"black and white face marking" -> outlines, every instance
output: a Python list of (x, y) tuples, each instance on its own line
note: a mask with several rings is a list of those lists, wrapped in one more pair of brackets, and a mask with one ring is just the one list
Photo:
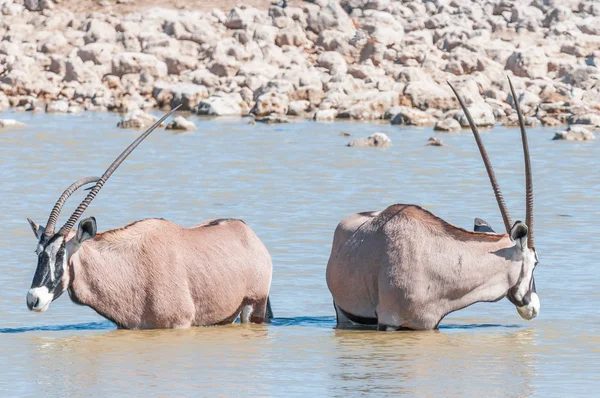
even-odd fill
[(535, 249), (527, 247), (527, 236), (528, 230), (527, 226), (518, 220), (510, 231), (511, 238), (514, 242), (519, 253), (519, 257), (518, 261), (521, 261), (521, 271), (517, 283), (507, 292), (507, 297), (517, 308), (517, 310), (521, 317), (527, 320), (531, 320), (539, 314), (540, 308), (540, 301), (536, 291), (533, 272), (538, 262), (538, 258)]
[(30, 225), (38, 241), (36, 252), (38, 259), (38, 263), (31, 286), (27, 295), (27, 305), (30, 310), (38, 312), (46, 311), (52, 301), (58, 298), (69, 286), (69, 274), (67, 265), (71, 256), (79, 249), (84, 241), (93, 238), (96, 234), (96, 218), (90, 217), (81, 221), (76, 234), (67, 242), (66, 237), (61, 234), (55, 234), (50, 237), (44, 235), (45, 228), (28, 219)]
[(43, 312), (47, 310), (51, 302), (60, 296), (66, 288), (66, 284), (64, 279), (67, 262), (67, 254), (65, 237), (61, 235), (57, 234), (49, 238), (41, 235), (36, 251), (38, 255), (38, 262), (31, 286), (27, 295), (27, 305), (30, 310), (38, 312)]

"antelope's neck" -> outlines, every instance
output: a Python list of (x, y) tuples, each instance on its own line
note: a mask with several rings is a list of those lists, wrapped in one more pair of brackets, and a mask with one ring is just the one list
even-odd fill
[(452, 290), (447, 298), (451, 305), (450, 312), (466, 307), (477, 302), (490, 302), (497, 301), (505, 296), (511, 286), (517, 282), (520, 271), (519, 262), (515, 259), (516, 254), (514, 244), (508, 236), (497, 242), (476, 243), (471, 250), (466, 251), (465, 254), (459, 255), (457, 263), (454, 267), (455, 276), (454, 280), (456, 288)]
[(71, 300), (77, 304), (88, 306), (104, 317), (120, 326), (130, 323), (136, 316), (132, 313), (131, 280), (127, 277), (131, 274), (130, 263), (124, 259), (119, 259), (118, 253), (112, 253), (104, 249), (99, 251), (101, 244), (93, 238), (83, 243), (82, 247), (71, 257), (69, 267), (70, 278), (69, 293)]

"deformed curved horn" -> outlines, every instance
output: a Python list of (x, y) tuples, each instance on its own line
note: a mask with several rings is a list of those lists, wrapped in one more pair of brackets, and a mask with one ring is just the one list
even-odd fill
[(467, 118), (479, 149), (481, 155), (498, 204), (507, 233), (509, 233), (512, 225), (512, 221), (502, 194), (497, 180), (490, 161), (486, 150), (480, 136), (477, 126), (476, 126), (470, 113), (464, 102), (456, 90), (450, 82), (448, 83), (458, 100)]
[(108, 168), (90, 191), (86, 197), (75, 210), (64, 226), (60, 229), (59, 234), (66, 235), (71, 229), (109, 178), (113, 173), (135, 148), (168, 117), (182, 105), (178, 105), (160, 119), (140, 136), (122, 152)]
[(523, 117), (511, 80), (508, 78), (510, 88), (518, 117), (521, 133), (524, 156), (526, 179), (526, 224), (528, 228), (528, 247), (533, 248), (534, 246), (534, 230), (533, 207), (534, 198), (533, 195), (533, 186), (531, 164), (529, 151), (528, 140)]
[(76, 191), (83, 186), (93, 182), (97, 182), (101, 179), (98, 177), (86, 177), (80, 179), (76, 181), (67, 188), (59, 198), (52, 210), (48, 219), (45, 230), (44, 234), (49, 237), (55, 234), (54, 233), (55, 225), (57, 221), (63, 206), (69, 197)]

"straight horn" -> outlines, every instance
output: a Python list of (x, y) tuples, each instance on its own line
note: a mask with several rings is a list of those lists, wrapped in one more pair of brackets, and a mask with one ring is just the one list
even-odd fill
[(526, 175), (526, 224), (528, 228), (528, 240), (527, 244), (529, 248), (534, 248), (534, 230), (533, 207), (534, 202), (532, 174), (530, 156), (529, 151), (528, 140), (523, 117), (514, 88), (511, 81), (510, 77), (508, 77), (508, 81), (518, 117), (524, 154), (525, 169)]
[(72, 229), (74, 225), (113, 173), (135, 148), (166, 119), (182, 105), (178, 105), (160, 119), (140, 136), (122, 152), (108, 168), (90, 191), (86, 197), (76, 209), (63, 227), (59, 230), (59, 234), (65, 235)]
[(457, 98), (461, 107), (466, 116), (474, 136), (481, 155), (491, 184), (504, 222), (507, 234), (509, 233), (512, 225), (512, 221), (502, 194), (492, 166), (486, 150), (482, 141), (477, 127), (470, 113), (463, 100), (451, 83), (447, 82)]

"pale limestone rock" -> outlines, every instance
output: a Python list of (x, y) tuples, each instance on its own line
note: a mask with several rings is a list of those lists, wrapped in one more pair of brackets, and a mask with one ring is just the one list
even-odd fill
[(385, 133), (381, 133), (377, 132), (365, 138), (362, 138), (349, 142), (347, 146), (352, 147), (377, 147), (386, 148), (392, 146), (392, 141)]

